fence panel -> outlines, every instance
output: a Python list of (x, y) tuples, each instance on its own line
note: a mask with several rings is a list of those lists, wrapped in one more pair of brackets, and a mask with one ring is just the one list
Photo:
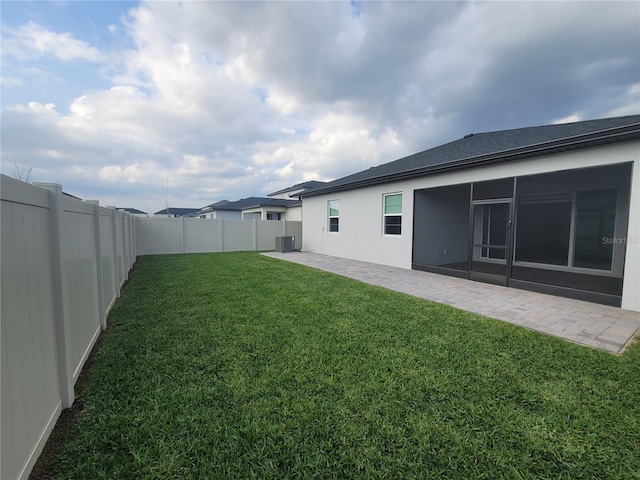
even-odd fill
[(59, 386), (51, 267), (49, 193), (44, 190), (2, 176), (1, 229), (1, 337), (2, 341), (1, 352), (1, 441), (2, 449), (0, 478), (5, 479), (26, 477), (32, 468), (59, 416), (62, 407)]
[(263, 250), (274, 250), (276, 236), (291, 235), (295, 236), (295, 248), (301, 248), (302, 242), (302, 223), (298, 221), (281, 221), (246, 219), (218, 219), (172, 218), (152, 217), (154, 218), (136, 218), (135, 226), (137, 251), (138, 255), (240, 251)]
[(184, 253), (223, 252), (223, 243), (222, 230), (224, 221), (220, 219), (184, 219)]
[(105, 317), (117, 297), (128, 270), (135, 261), (136, 247), (131, 216), (63, 195), (61, 186), (56, 184), (38, 184), (41, 188), (0, 175), (1, 223), (1, 276), (0, 280), (1, 348), (1, 438), (0, 479), (27, 479), (63, 408), (70, 406), (74, 399), (73, 388), (83, 366), (102, 329), (106, 327)]
[(295, 236), (294, 248), (298, 250), (302, 248), (302, 221), (286, 221), (286, 227), (285, 236)]
[(93, 216), (94, 206), (69, 197), (63, 197), (62, 207), (64, 211), (62, 218), (61, 233), (61, 247), (63, 299), (68, 343), (67, 348), (67, 361), (75, 383), (86, 360), (101, 331), (98, 296), (98, 286), (97, 263), (99, 257), (97, 252)]
[(183, 227), (181, 218), (167, 218), (155, 217), (151, 218), (137, 218), (137, 235), (138, 255), (183, 253)]
[(117, 297), (117, 289), (118, 283), (116, 271), (117, 269), (114, 237), (115, 239), (115, 227), (113, 221), (114, 210), (110, 209), (100, 208), (100, 237), (103, 285), (103, 293), (105, 301), (105, 315), (108, 313)]
[(275, 250), (275, 238), (285, 234), (285, 227), (286, 223), (282, 222), (277, 222), (266, 220), (256, 220), (257, 234), (257, 250)]
[(224, 221), (223, 238), (224, 251), (228, 252), (235, 251), (245, 251), (256, 250), (255, 239), (255, 220), (242, 220), (230, 219)]
[(136, 256), (135, 237), (136, 224), (135, 219), (132, 215), (126, 215), (129, 227), (128, 242), (128, 251), (127, 249), (128, 257), (128, 261), (126, 270), (129, 272), (133, 266), (136, 260)]

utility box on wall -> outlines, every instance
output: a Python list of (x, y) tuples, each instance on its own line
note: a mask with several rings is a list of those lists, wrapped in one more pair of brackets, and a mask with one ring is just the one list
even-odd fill
[(281, 236), (276, 238), (276, 251), (281, 253), (292, 252), (294, 251), (295, 237), (293, 236)]

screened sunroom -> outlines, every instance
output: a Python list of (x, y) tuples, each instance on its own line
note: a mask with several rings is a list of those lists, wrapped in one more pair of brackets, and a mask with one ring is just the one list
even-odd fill
[(621, 305), (624, 263), (629, 215), (631, 162), (615, 165), (578, 169), (415, 190), (412, 268), (576, 298), (617, 306)]

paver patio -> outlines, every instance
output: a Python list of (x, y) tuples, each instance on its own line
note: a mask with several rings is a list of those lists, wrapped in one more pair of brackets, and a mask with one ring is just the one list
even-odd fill
[(370, 284), (401, 292), (515, 324), (562, 338), (577, 343), (616, 353), (621, 353), (640, 329), (640, 312), (636, 312), (582, 301), (478, 282), (420, 271), (399, 268), (306, 252), (293, 252), (289, 253), (269, 252), (263, 255), (301, 264), (355, 279)]

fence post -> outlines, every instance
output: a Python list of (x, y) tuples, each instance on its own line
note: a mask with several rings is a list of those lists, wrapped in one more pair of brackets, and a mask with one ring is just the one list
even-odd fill
[[(123, 213), (126, 226), (126, 235), (125, 258), (125, 268), (128, 272), (129, 268), (130, 260), (130, 233), (131, 225), (130, 227), (129, 217), (127, 212), (123, 210)], [(127, 280), (128, 278), (128, 273), (127, 274)]]
[(106, 207), (111, 210), (112, 237), (113, 249), (113, 253), (112, 257), (113, 261), (113, 270), (114, 286), (115, 290), (116, 298), (120, 298), (120, 277), (121, 279), (120, 268), (117, 252), (117, 242), (116, 207), (112, 206)]
[(257, 223), (257, 219), (253, 217), (252, 221), (253, 241), (252, 247), (255, 252), (257, 249), (258, 240)]
[(128, 252), (129, 238), (129, 232), (128, 215), (125, 210), (121, 210), (122, 214), (123, 230), (123, 265), (125, 276), (124, 275), (125, 280), (129, 280), (129, 257)]
[(222, 218), (219, 219), (220, 231), (220, 238), (221, 252), (225, 252), (224, 237), (224, 219)]
[(69, 372), (67, 351), (69, 343), (68, 334), (66, 326), (66, 315), (64, 303), (63, 275), (62, 270), (62, 226), (63, 220), (62, 185), (48, 182), (34, 182), (33, 185), (49, 190), (50, 206), (51, 259), (52, 263), (52, 280), (55, 330), (57, 350), (58, 376), (62, 406), (63, 409), (71, 406), (74, 400), (74, 389), (73, 374)]
[(118, 212), (122, 213), (122, 228), (123, 248), (122, 253), (125, 276), (125, 280), (128, 280), (128, 233), (129, 231), (126, 211), (122, 209), (117, 209)]
[(136, 229), (137, 225), (137, 218), (133, 215), (129, 215), (130, 229), (130, 253), (128, 269), (132, 267), (135, 262), (137, 255)]
[(185, 222), (185, 217), (183, 216), (179, 218), (181, 219), (182, 235), (181, 252), (183, 255), (186, 251), (186, 245), (185, 247), (186, 242), (185, 237), (186, 239)]
[[(121, 272), (122, 284), (128, 279), (128, 270), (125, 264), (126, 262), (125, 258), (126, 240), (126, 233), (125, 218), (123, 213), (122, 217), (118, 217), (118, 212), (116, 208), (115, 217), (116, 215), (116, 220), (121, 226), (121, 232), (120, 237), (122, 241), (122, 263), (118, 260), (119, 268), (122, 268)], [(119, 219), (122, 218), (122, 220)]]

